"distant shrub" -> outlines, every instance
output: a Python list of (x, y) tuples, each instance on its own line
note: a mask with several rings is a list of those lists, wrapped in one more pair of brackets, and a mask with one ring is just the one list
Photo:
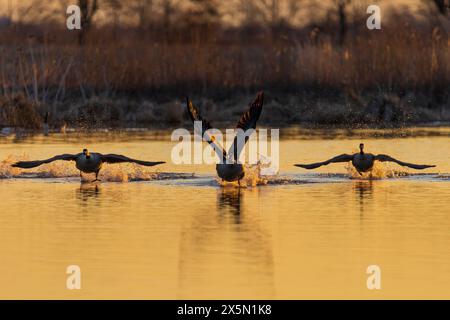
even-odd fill
[(17, 127), (28, 129), (39, 129), (41, 126), (43, 121), (42, 116), (39, 111), (40, 109), (40, 105), (30, 101), (23, 95), (21, 94), (17, 94), (11, 97), (0, 97), (0, 124), (4, 126)]

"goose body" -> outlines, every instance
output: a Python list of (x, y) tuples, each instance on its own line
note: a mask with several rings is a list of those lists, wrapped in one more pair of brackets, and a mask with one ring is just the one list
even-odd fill
[(404, 166), (420, 170), (428, 168), (435, 167), (435, 165), (423, 165), (408, 163), (398, 160), (388, 155), (381, 154), (375, 155), (368, 153), (364, 153), (364, 144), (360, 143), (360, 152), (352, 155), (346, 154), (342, 154), (326, 161), (309, 164), (296, 164), (295, 166), (301, 167), (307, 169), (314, 169), (332, 163), (351, 162), (360, 175), (364, 172), (368, 172), (372, 170), (374, 165), (375, 161), (386, 162), (393, 162), (398, 164)]
[(99, 172), (103, 164), (102, 158), (100, 154), (96, 153), (90, 153), (89, 157), (82, 153), (77, 156), (75, 162), (76, 168), (82, 172), (87, 173), (94, 173)]
[(76, 167), (80, 172), (80, 177), (82, 172), (85, 173), (95, 173), (96, 177), (94, 181), (98, 180), (98, 174), (102, 167), (103, 163), (126, 163), (124, 162), (134, 163), (145, 166), (153, 166), (165, 163), (161, 161), (155, 162), (151, 162), (133, 159), (122, 155), (114, 154), (109, 154), (91, 153), (85, 148), (82, 153), (74, 154), (61, 154), (45, 160), (25, 161), (20, 161), (11, 165), (15, 167), (27, 169), (36, 167), (45, 164), (60, 160), (67, 161), (74, 161)]
[(224, 180), (229, 182), (238, 181), (242, 179), (245, 175), (245, 170), (243, 165), (241, 164), (227, 164), (221, 163), (216, 165), (216, 171), (219, 177)]
[(375, 156), (372, 154), (365, 153), (361, 154), (362, 153), (358, 153), (353, 155), (352, 161), (352, 165), (359, 171), (357, 172), (367, 172), (373, 169), (373, 168), (375, 161)]
[[(187, 99), (187, 109), (191, 119), (193, 122), (198, 121), (202, 122), (202, 138), (212, 146), (221, 161), (216, 166), (217, 175), (224, 181), (232, 182), (237, 181), (240, 185), (240, 181), (245, 175), (245, 170), (243, 165), (238, 162), (239, 156), (248, 139), (247, 135), (244, 139), (244, 143), (238, 143), (237, 135), (234, 139), (233, 143), (228, 152), (225, 151), (221, 146), (217, 144), (214, 137), (207, 134), (206, 131), (212, 127), (208, 121), (201, 117), (199, 112), (189, 99)], [(255, 129), (262, 110), (264, 97), (262, 90), (256, 96), (254, 100), (250, 105), (248, 111), (241, 116), (236, 126), (237, 129), (241, 129), (245, 132), (250, 129)]]

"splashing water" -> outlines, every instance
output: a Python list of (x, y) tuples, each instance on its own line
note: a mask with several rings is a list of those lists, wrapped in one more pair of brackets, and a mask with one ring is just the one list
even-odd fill
[(377, 179), (394, 178), (404, 177), (409, 175), (409, 173), (402, 171), (397, 171), (390, 168), (385, 164), (375, 161), (374, 165), (371, 171), (363, 173), (360, 175), (358, 171), (354, 167), (350, 162), (345, 167), (350, 178), (350, 179), (371, 180)]
[[(261, 155), (257, 163), (258, 164), (244, 164), (245, 174), (244, 178), (240, 182), (240, 187), (255, 187), (261, 185), (265, 185), (277, 178), (278, 172), (275, 172), (273, 168), (271, 168), (271, 163), (270, 159)], [(232, 182), (223, 181), (217, 176), (216, 180), (220, 186), (232, 186), (239, 187), (239, 182), (236, 181)]]
[[(1, 162), (0, 163), (0, 179), (9, 178), (11, 178), (20, 174), (20, 170), (21, 169), (12, 167), (11, 165), (17, 161), (18, 161), (18, 157), (11, 155), (9, 155), (6, 159)], [(23, 157), (20, 158), (23, 159)]]
[[(73, 162), (56, 161), (36, 168), (36, 173), (37, 177), (42, 178), (55, 178), (70, 177), (74, 177), (79, 176), (79, 172), (76, 168)], [(22, 170), (22, 174), (23, 173), (31, 175), (34, 171), (26, 170)]]
[(143, 181), (160, 180), (167, 178), (178, 178), (183, 177), (179, 174), (173, 173), (174, 174), (166, 173), (167, 174), (162, 173), (157, 169), (154, 171), (148, 171), (143, 167), (136, 164), (128, 163), (126, 164), (116, 164), (114, 165), (104, 164), (100, 173), (101, 177), (100, 179), (104, 181), (115, 182)]
[[(66, 178), (79, 177), (80, 173), (73, 162), (61, 161), (57, 161), (31, 169), (27, 169), (15, 168), (10, 165), (20, 160), (24, 161), (29, 159), (28, 155), (24, 154), (19, 156), (15, 155), (10, 155), (0, 163), (0, 178)], [(193, 178), (194, 174), (178, 173), (162, 173), (157, 170), (151, 171), (147, 171), (144, 167), (131, 163), (124, 164), (104, 164), (98, 178), (103, 181), (110, 182), (148, 181), (154, 180), (177, 179)], [(95, 174), (87, 174), (83, 173), (81, 177), (81, 182), (92, 182), (95, 178)]]

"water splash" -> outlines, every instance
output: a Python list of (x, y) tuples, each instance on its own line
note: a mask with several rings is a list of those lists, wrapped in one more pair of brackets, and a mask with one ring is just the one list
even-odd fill
[[(265, 185), (277, 178), (278, 174), (271, 166), (271, 162), (269, 158), (260, 155), (260, 157), (257, 164), (244, 164), (245, 176), (240, 182), (240, 187), (255, 187), (261, 185)], [(220, 186), (232, 186), (239, 187), (239, 182), (236, 181), (232, 182), (223, 181), (217, 176), (216, 180)]]
[(229, 186), (242, 187), (254, 187), (259, 185), (263, 185), (267, 184), (267, 177), (261, 175), (261, 167), (259, 163), (255, 165), (249, 165), (245, 164), (244, 166), (245, 172), (245, 176), (240, 182), (236, 181), (230, 182), (226, 181), (222, 181), (222, 179), (216, 176), (216, 180), (219, 185), (223, 187)]
[[(57, 161), (31, 169), (27, 169), (15, 168), (10, 165), (20, 160), (29, 160), (29, 157), (25, 154), (19, 156), (15, 155), (10, 155), (0, 163), (0, 178), (6, 179), (9, 178), (68, 178), (79, 177), (80, 173), (76, 168), (73, 162), (61, 161)], [(123, 164), (104, 164), (98, 178), (102, 181), (111, 182), (147, 181), (158, 180), (195, 178), (193, 173), (165, 173), (158, 170), (149, 171), (144, 167), (130, 163)], [(83, 173), (81, 176), (81, 182), (92, 182), (95, 178), (95, 174), (87, 174)]]
[(268, 178), (267, 184), (270, 185), (301, 185), (305, 184), (316, 183), (316, 182), (306, 179), (299, 179), (294, 177), (286, 176), (273, 176)]
[(361, 176), (351, 163), (348, 163), (345, 167), (350, 178), (350, 179), (369, 180), (373, 180), (391, 178), (397, 178), (411, 175), (407, 172), (403, 171), (397, 171), (390, 168), (385, 164), (375, 161), (373, 168), (370, 172), (362, 173)]
[(124, 164), (118, 164), (112, 165), (106, 164), (102, 167), (102, 171), (100, 173), (101, 177), (100, 178), (102, 181), (115, 182), (148, 181), (161, 180), (180, 179), (184, 179), (195, 178), (194, 173), (182, 173), (162, 172), (157, 169), (153, 169), (153, 171), (149, 171), (146, 167), (140, 166), (136, 164), (130, 163)]
[[(12, 167), (11, 165), (17, 161), (19, 157), (14, 156), (12, 155), (8, 155), (6, 159), (0, 162), (0, 179), (11, 178), (20, 174), (20, 169)], [(23, 159), (23, 156), (19, 158)]]

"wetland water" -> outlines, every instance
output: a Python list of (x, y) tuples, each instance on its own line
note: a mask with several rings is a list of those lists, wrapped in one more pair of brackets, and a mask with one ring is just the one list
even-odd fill
[[(309, 136), (289, 135), (280, 141), (280, 174), (259, 185), (240, 189), (232, 186), (222, 187), (216, 182), (214, 165), (172, 165), (170, 159), (171, 146), (170, 136), (150, 133), (98, 133), (91, 137), (74, 134), (31, 137), (17, 140), (9, 137), (0, 138), (0, 270), (0, 298), (140, 298), (144, 299), (255, 298), (279, 299), (330, 298), (450, 298), (450, 129), (409, 130), (405, 137), (359, 132), (348, 136), (321, 134)], [(63, 153), (78, 153), (85, 147), (97, 152), (118, 153), (141, 159), (167, 161), (162, 166), (146, 168), (130, 165), (109, 165), (100, 173), (100, 184), (81, 183), (73, 163), (57, 162), (27, 171), (13, 170), (8, 165), (19, 158), (40, 159)], [(376, 179), (359, 178), (344, 164), (334, 164), (311, 171), (293, 167), (294, 163), (316, 162), (343, 153), (355, 152), (363, 140), (367, 152), (388, 154), (404, 161), (437, 164), (436, 168), (418, 171), (393, 164), (379, 164), (375, 170)], [(72, 263), (81, 267), (81, 290), (66, 290), (66, 267)], [(373, 264), (379, 265), (382, 272), (382, 290), (368, 290), (366, 268)]]

